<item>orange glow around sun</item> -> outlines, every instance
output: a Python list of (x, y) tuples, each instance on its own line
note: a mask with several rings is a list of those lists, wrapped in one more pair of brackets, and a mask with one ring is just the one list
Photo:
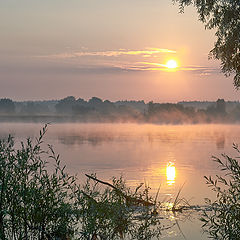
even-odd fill
[(168, 60), (166, 64), (166, 67), (170, 69), (176, 69), (178, 66), (177, 62), (175, 60), (171, 59), (172, 60)]

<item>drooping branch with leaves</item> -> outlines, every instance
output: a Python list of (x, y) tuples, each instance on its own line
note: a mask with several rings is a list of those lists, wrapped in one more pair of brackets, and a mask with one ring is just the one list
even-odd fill
[(224, 74), (227, 76), (234, 73), (234, 86), (239, 89), (240, 85), (240, 0), (173, 0), (174, 4), (175, 2), (179, 3), (180, 12), (183, 12), (185, 7), (193, 4), (197, 11), (200, 21), (204, 23), (206, 29), (215, 29), (216, 41), (213, 48), (209, 54), (209, 58), (217, 59), (221, 61), (221, 68)]

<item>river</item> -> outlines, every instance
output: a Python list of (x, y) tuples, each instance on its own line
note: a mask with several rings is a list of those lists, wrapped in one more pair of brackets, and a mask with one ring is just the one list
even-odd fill
[[(99, 178), (106, 181), (110, 181), (112, 176), (120, 177), (121, 173), (131, 188), (138, 186), (138, 184), (143, 182), (151, 187), (151, 194), (155, 195), (160, 185), (160, 191), (159, 200), (164, 201), (168, 201), (174, 199), (180, 188), (182, 188), (181, 195), (192, 205), (205, 205), (204, 198), (208, 197), (214, 199), (215, 195), (207, 186), (203, 176), (215, 175), (219, 172), (217, 165), (212, 159), (212, 156), (221, 156), (222, 153), (226, 153), (232, 156), (238, 155), (232, 148), (232, 143), (240, 143), (240, 125), (222, 125), (218, 124), (198, 125), (162, 125), (140, 124), (102, 124), (63, 123), (59, 124), (50, 124), (46, 135), (44, 139), (44, 147), (47, 143), (52, 144), (56, 152), (60, 154), (60, 158), (67, 167), (65, 168), (72, 174), (77, 174), (80, 182), (85, 180), (84, 173), (96, 173)], [(201, 224), (198, 219), (199, 215), (193, 214), (190, 218), (183, 221), (180, 216), (178, 221), (181, 231), (177, 227), (170, 230), (163, 234), (163, 239), (184, 239), (181, 230), (187, 239), (207, 239), (206, 235), (202, 235)], [(24, 141), (28, 137), (34, 138), (38, 136), (39, 131), (44, 125), (37, 123), (0, 123), (0, 137), (3, 138), (11, 133), (15, 138), (16, 142)], [(171, 216), (175, 221), (178, 217)]]

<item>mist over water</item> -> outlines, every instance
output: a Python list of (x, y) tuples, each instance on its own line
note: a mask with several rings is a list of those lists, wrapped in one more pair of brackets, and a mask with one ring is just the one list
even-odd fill
[[(161, 193), (164, 195), (174, 194), (181, 185), (185, 184), (183, 192), (189, 198), (194, 198), (194, 203), (203, 203), (203, 198), (212, 193), (206, 187), (202, 176), (216, 173), (216, 165), (211, 159), (212, 155), (218, 156), (222, 153), (233, 154), (232, 144), (240, 142), (240, 126), (236, 125), (222, 125), (218, 124), (206, 125), (162, 125), (140, 124), (85, 124), (73, 123), (71, 124), (53, 124), (48, 127), (48, 131), (44, 142), (52, 144), (71, 173), (78, 174), (81, 179), (84, 173), (96, 172), (103, 179), (108, 180), (112, 176), (123, 174), (131, 186), (135, 186), (141, 182), (147, 181), (152, 188), (153, 193), (161, 185)], [(1, 123), (0, 128), (0, 135), (2, 139), (10, 133), (15, 136), (16, 140), (23, 140), (29, 137), (33, 138), (37, 136), (43, 124), (11, 123)], [(168, 181), (167, 171), (167, 166), (174, 166), (175, 170), (175, 176), (170, 185)]]

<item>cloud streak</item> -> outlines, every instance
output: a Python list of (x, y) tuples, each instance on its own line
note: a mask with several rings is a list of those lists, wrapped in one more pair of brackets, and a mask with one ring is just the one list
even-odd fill
[[(66, 68), (73, 69), (73, 72), (87, 72), (98, 73), (121, 72), (119, 71), (127, 72), (140, 71), (145, 72), (149, 71), (156, 72), (156, 71), (173, 72), (179, 71), (190, 72), (201, 75), (209, 75), (217, 72), (219, 69), (205, 66), (192, 65), (184, 66), (180, 66), (175, 69), (171, 69), (167, 68), (166, 64), (160, 63), (161, 59), (165, 59), (167, 54), (168, 58), (173, 54), (173, 59), (176, 55), (178, 53), (174, 50), (162, 48), (151, 48), (150, 47), (140, 50), (134, 50), (124, 49), (101, 51), (87, 51), (87, 49), (77, 52), (78, 51), (73, 52), (63, 53), (41, 56), (36, 56), (39, 58), (37, 59), (48, 60), (58, 65), (65, 66)], [(159, 62), (156, 62), (156, 55), (159, 59)], [(144, 60), (148, 59), (148, 61)], [(161, 57), (166, 56), (163, 58)]]
[[(187, 65), (189, 66), (185, 66), (177, 67), (176, 70), (179, 71), (195, 71), (205, 73), (206, 76), (206, 73), (209, 74), (212, 72), (220, 71), (219, 70), (218, 68), (210, 67), (195, 65)], [(166, 65), (165, 64), (150, 62), (140, 62), (138, 63), (144, 65), (149, 66), (151, 66), (146, 69), (151, 70), (161, 70), (165, 71), (168, 70)]]
[(13, 74), (27, 74), (42, 75), (51, 74), (69, 75), (92, 74), (112, 74), (136, 72), (169, 72), (176, 71), (183, 72), (187, 72), (191, 74), (202, 76), (206, 76), (214, 74), (219, 73), (219, 69), (210, 67), (189, 65), (190, 66), (183, 66), (176, 69), (170, 70), (163, 64), (151, 62), (146, 62), (122, 61), (114, 62), (110, 61), (106, 62), (86, 62), (81, 64), (77, 63), (61, 61), (54, 62), (42, 61), (37, 61), (39, 62), (34, 62), (30, 65), (23, 62), (21, 64), (19, 61), (13, 71), (12, 65), (0, 65), (0, 71), (1, 75), (10, 73)]
[(62, 53), (49, 55), (39, 56), (37, 56), (41, 58), (58, 59), (67, 59), (71, 58), (88, 57), (98, 57), (96, 56), (103, 57), (112, 57), (129, 56), (133, 55), (138, 56), (149, 57), (156, 54), (167, 53), (176, 53), (176, 51), (168, 49), (156, 48), (147, 48), (143, 50), (131, 50), (123, 49), (107, 51), (84, 51), (68, 53)]

